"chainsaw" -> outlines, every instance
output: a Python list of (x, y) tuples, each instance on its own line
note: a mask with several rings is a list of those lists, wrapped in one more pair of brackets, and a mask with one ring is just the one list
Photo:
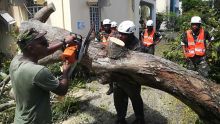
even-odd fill
[(74, 33), (70, 33), (71, 35), (75, 35), (76, 39), (75, 39), (73, 44), (69, 44), (64, 50), (61, 56), (61, 57), (64, 61), (68, 60), (67, 61), (72, 64), (71, 67), (70, 71), (69, 72), (68, 77), (70, 77), (75, 68), (78, 63), (80, 63), (81, 60), (86, 51), (87, 47), (88, 48), (90, 41), (90, 36), (94, 30), (94, 25), (93, 23), (84, 41), (83, 40), (81, 35)]

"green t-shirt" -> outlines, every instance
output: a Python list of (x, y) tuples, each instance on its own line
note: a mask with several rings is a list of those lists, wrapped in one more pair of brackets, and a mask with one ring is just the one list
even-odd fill
[(52, 123), (51, 120), (52, 116), (50, 105), (50, 91), (55, 89), (58, 87), (59, 83), (58, 79), (56, 79), (46, 67), (42, 66), (30, 61), (26, 60), (23, 59), (22, 55), (17, 55), (12, 61), (9, 68), (12, 85), (13, 90), (15, 95), (16, 105), (15, 115), (14, 122), (16, 124), (23, 124), (27, 123), (38, 124), (45, 124)]

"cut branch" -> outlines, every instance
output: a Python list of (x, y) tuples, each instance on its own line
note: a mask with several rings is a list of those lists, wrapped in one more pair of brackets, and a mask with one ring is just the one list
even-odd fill
[(55, 4), (51, 3), (41, 9), (35, 14), (33, 19), (36, 20), (38, 20), (44, 23), (45, 23), (51, 14), (52, 13), (56, 10), (54, 5)]

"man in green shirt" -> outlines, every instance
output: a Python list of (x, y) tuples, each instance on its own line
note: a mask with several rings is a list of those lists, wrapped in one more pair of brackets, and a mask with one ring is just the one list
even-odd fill
[(21, 50), (22, 54), (15, 56), (12, 61), (9, 68), (12, 85), (13, 90), (15, 95), (16, 105), (15, 115), (14, 122), (16, 124), (24, 124), (28, 123), (37, 124), (46, 124), (51, 123), (52, 116), (50, 105), (50, 91), (58, 95), (66, 95), (68, 88), (68, 80), (67, 76), (70, 68), (70, 64), (66, 62), (63, 63), (63, 74), (61, 80), (56, 79), (50, 71), (44, 66), (38, 64), (38, 60), (48, 55), (53, 53), (64, 45), (72, 42), (76, 38), (73, 36), (67, 36), (64, 41), (56, 44), (52, 46), (49, 46), (48, 42), (44, 36), (47, 33), (41, 33), (33, 29), (28, 29), (19, 35), (17, 43)]

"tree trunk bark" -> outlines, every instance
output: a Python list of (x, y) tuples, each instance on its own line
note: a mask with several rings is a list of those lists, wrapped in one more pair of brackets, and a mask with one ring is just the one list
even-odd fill
[[(109, 50), (106, 50), (104, 46), (100, 44), (95, 42), (91, 42), (86, 55), (84, 57), (81, 63), (99, 76), (104, 76), (105, 81), (114, 81), (114, 79), (122, 80), (128, 80), (132, 82), (158, 89), (166, 92), (174, 96), (180, 100), (194, 110), (199, 116), (203, 120), (207, 123), (218, 124), (220, 123), (220, 85), (213, 82), (201, 76), (196, 72), (188, 70), (174, 63), (163, 58), (144, 53), (137, 52), (131, 51), (127, 51), (126, 55), (120, 58), (109, 59), (112, 57), (108, 57)], [(60, 40), (70, 33), (69, 32), (59, 28), (53, 27), (36, 20), (30, 20), (22, 23), (20, 28), (23, 30), (27, 28), (35, 28), (40, 31), (47, 31), (46, 37), (50, 42), (51, 45), (53, 40)], [(39, 62), (43, 64), (59, 61), (61, 50), (52, 55), (47, 57)]]

